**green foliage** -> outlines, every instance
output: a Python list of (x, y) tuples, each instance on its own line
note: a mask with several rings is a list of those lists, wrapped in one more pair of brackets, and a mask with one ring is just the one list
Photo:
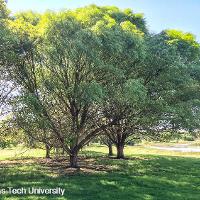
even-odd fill
[(200, 50), (200, 46), (196, 39), (194, 35), (190, 33), (185, 33), (181, 31), (177, 30), (168, 30), (164, 31), (165, 36), (166, 34), (167, 39), (167, 43), (171, 45), (174, 45), (180, 53), (181, 57), (187, 61), (185, 62), (195, 62), (199, 60)]
[(135, 14), (129, 9), (122, 11), (118, 8), (114, 6), (106, 6), (100, 7), (95, 5), (91, 5), (86, 7), (77, 9), (76, 10), (71, 12), (79, 21), (85, 25), (83, 26), (93, 26), (96, 24), (101, 22), (102, 24), (102, 20), (107, 20), (111, 22), (110, 25), (115, 23), (120, 24), (124, 22), (129, 21), (133, 24), (142, 32), (146, 33), (148, 32), (147, 30), (146, 23), (142, 14)]
[(0, 149), (3, 149), (11, 147), (16, 146), (21, 143), (21, 141), (24, 137), (24, 135), (22, 131), (18, 129), (17, 128), (13, 122), (12, 117), (13, 116), (8, 116), (8, 117), (1, 120), (0, 123)]
[(9, 12), (6, 6), (6, 4), (5, 0), (0, 0), (0, 20), (8, 18), (9, 14)]
[(185, 41), (191, 45), (195, 47), (198, 47), (199, 46), (197, 42), (195, 41), (196, 39), (194, 35), (190, 33), (185, 33), (181, 31), (175, 30), (166, 30), (165, 32), (167, 36), (172, 40), (168, 42), (173, 44), (173, 43), (179, 42), (178, 41), (178, 40), (182, 40)]
[(41, 14), (37, 13), (35, 13), (32, 11), (27, 11), (25, 12), (20, 12), (15, 14), (15, 20), (18, 20), (27, 22), (33, 25), (34, 26), (35, 26), (39, 23), (41, 18)]
[(144, 33), (137, 29), (136, 25), (132, 24), (130, 21), (126, 21), (124, 22), (123, 22), (120, 24), (123, 30), (130, 31), (128, 32), (133, 32), (135, 34), (143, 36), (144, 34)]
[[(99, 103), (104, 100), (105, 95), (103, 87), (98, 83), (95, 81), (93, 81), (87, 84), (83, 84), (80, 88), (80, 90), (77, 94), (77, 98), (81, 96), (84, 98), (80, 100), (86, 103), (84, 104)], [(80, 94), (83, 93), (83, 95)]]
[(145, 101), (146, 99), (147, 93), (146, 89), (143, 84), (142, 84), (140, 80), (128, 80), (125, 84), (124, 95), (125, 93), (124, 98), (127, 100), (129, 100), (129, 98), (131, 102), (139, 104)]

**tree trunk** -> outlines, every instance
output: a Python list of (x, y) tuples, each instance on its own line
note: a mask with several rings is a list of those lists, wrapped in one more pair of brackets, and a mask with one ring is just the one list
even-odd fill
[(78, 160), (78, 155), (77, 157), (78, 152), (71, 152), (70, 157), (70, 167), (74, 168), (78, 168), (78, 162), (77, 164)]
[(113, 152), (112, 145), (110, 142), (108, 145), (109, 151), (108, 156), (113, 156)]
[(49, 145), (47, 143), (46, 146), (46, 158), (48, 158), (49, 160), (50, 156), (50, 151), (51, 149)]
[(122, 143), (118, 144), (117, 145), (117, 159), (124, 159), (124, 144), (120, 144)]
[(65, 149), (63, 147), (62, 149), (62, 155), (66, 154), (65, 153)]

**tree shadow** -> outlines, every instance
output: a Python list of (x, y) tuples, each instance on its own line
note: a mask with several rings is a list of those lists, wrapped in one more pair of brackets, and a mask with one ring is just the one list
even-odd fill
[(29, 196), (10, 196), (8, 195), (0, 196), (1, 199), (50, 199), (91, 200), (95, 199), (102, 200), (110, 200), (114, 199), (119, 200), (123, 199), (132, 200), (145, 200), (149, 199), (168, 200), (181, 200), (185, 199), (192, 200), (200, 200), (200, 176), (199, 178), (200, 170), (199, 168), (200, 164), (200, 159), (161, 156), (157, 157), (149, 155), (147, 156), (138, 156), (131, 159), (123, 160), (112, 159), (104, 157), (89, 158), (81, 157), (79, 160), (80, 168), (75, 170), (67, 167), (68, 161), (62, 158), (55, 160), (38, 159), (32, 160), (16, 160), (11, 164), (3, 162), (0, 162), (0, 180), (1, 188), (11, 186), (17, 188), (22, 187), (30, 187), (53, 188), (60, 187), (66, 190), (64, 196), (44, 196), (46, 195), (37, 196), (33, 195)]

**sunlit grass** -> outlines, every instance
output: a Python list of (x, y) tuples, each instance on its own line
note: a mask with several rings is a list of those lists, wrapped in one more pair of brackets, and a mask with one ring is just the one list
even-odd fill
[[(147, 144), (149, 145), (130, 146), (126, 146), (124, 150), (126, 156), (130, 157), (132, 155), (154, 155), (159, 156), (157, 155), (163, 156), (161, 155), (172, 156), (189, 157), (200, 158), (200, 153), (198, 152), (181, 152), (175, 151), (163, 150), (155, 149), (151, 147), (154, 144)], [(85, 148), (85, 149), (89, 151), (93, 151), (101, 153), (106, 153), (108, 152), (108, 148), (107, 147), (103, 145), (99, 145), (98, 147), (96, 146), (92, 146)], [(116, 153), (116, 148), (115, 147), (113, 148), (115, 155)]]
[[(172, 156), (189, 157), (193, 157), (200, 158), (200, 153), (196, 152), (182, 152), (165, 150), (161, 150), (152, 148), (152, 146), (158, 145), (160, 146), (164, 145), (165, 146), (169, 146), (174, 144), (172, 143), (148, 143), (144, 145), (128, 146), (126, 146), (124, 150), (125, 151), (125, 155), (129, 157), (133, 155), (157, 155), (163, 156), (161, 155)], [(0, 160), (11, 159), (30, 158), (35, 157), (33, 158), (44, 157), (45, 155), (45, 150), (41, 149), (29, 149), (25, 147), (21, 146), (17, 146), (19, 147), (8, 148), (10, 149), (4, 149), (0, 150)], [(102, 154), (107, 154), (108, 152), (108, 148), (104, 145), (93, 144), (88, 147), (83, 148), (82, 153), (87, 154), (85, 155), (91, 154), (95, 154), (92, 152), (96, 152)], [(192, 143), (193, 146), (198, 146), (199, 142), (194, 142), (196, 143)], [(116, 149), (113, 145), (113, 149), (115, 156), (116, 154)]]
[(14, 147), (5, 149), (1, 149), (0, 152), (0, 160), (13, 159), (17, 159), (31, 157), (36, 157), (34, 158), (40, 157), (44, 157), (45, 155), (45, 151), (41, 149), (29, 149), (25, 147), (21, 146), (17, 146), (19, 147)]

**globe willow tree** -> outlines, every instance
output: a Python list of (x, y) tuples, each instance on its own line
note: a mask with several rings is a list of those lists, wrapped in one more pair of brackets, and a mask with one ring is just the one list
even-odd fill
[[(121, 87), (111, 92), (108, 107), (104, 106), (105, 116), (110, 119), (120, 115), (118, 122), (105, 130), (110, 140), (116, 145), (117, 151), (117, 158), (124, 158), (123, 150), (127, 140), (131, 136), (144, 139), (152, 136), (155, 140), (161, 137), (163, 131), (188, 130), (194, 129), (197, 125), (195, 122), (198, 115), (195, 112), (199, 106), (199, 84), (191, 75), (191, 71), (193, 71), (194, 64), (199, 58), (199, 44), (193, 39), (188, 42), (184, 41), (185, 37), (172, 38), (162, 33), (146, 37), (146, 50), (145, 57), (143, 57), (137, 65), (131, 65), (131, 61), (127, 72), (125, 67), (123, 67), (126, 76), (119, 82)], [(183, 43), (185, 47), (181, 47)], [(199, 64), (195, 67), (199, 68)], [(119, 86), (119, 84), (115, 84), (115, 86)]]
[[(137, 109), (134, 110), (135, 105), (142, 106), (142, 103), (146, 95), (146, 91), (142, 84), (142, 80), (138, 78), (134, 75), (137, 69), (142, 63), (145, 57), (145, 46), (143, 33), (141, 32), (133, 25), (128, 21), (121, 23), (122, 31), (119, 35), (119, 30), (115, 29), (115, 32), (110, 32), (108, 27), (100, 36), (105, 42), (103, 50), (103, 59), (105, 60), (109, 67), (105, 72), (105, 76), (104, 83), (108, 87), (107, 94), (108, 99), (102, 106), (101, 108), (105, 118), (109, 121), (116, 118), (116, 123), (112, 127), (108, 127), (104, 130), (107, 134), (109, 138), (115, 145), (117, 149), (117, 158), (123, 158), (123, 149), (127, 133), (131, 129), (127, 126), (131, 115), (137, 114)], [(119, 45), (116, 49), (114, 48), (117, 43)], [(114, 71), (108, 70), (109, 69), (114, 69)], [(108, 40), (110, 43), (106, 43)]]
[(0, 146), (3, 147), (12, 143), (11, 139), (13, 138), (13, 134), (11, 137), (8, 133), (9, 133), (8, 128), (8, 124), (5, 123), (9, 121), (9, 119), (8, 115), (11, 111), (11, 107), (7, 104), (12, 96), (13, 96), (13, 92), (15, 89), (9, 76), (6, 70), (6, 66), (7, 60), (6, 61), (7, 48), (9, 48), (11, 44), (10, 43), (10, 33), (6, 25), (7, 22), (9, 17), (9, 12), (7, 8), (6, 9), (6, 5), (5, 1), (1, 0), (0, 1)]
[(9, 11), (6, 6), (6, 1), (4, 0), (0, 0), (0, 19), (3, 19), (8, 18), (9, 14)]
[(167, 43), (175, 48), (181, 59), (184, 64), (184, 71), (187, 77), (186, 79), (182, 74), (182, 80), (188, 81), (185, 83), (185, 87), (180, 88), (176, 95), (177, 96), (181, 99), (180, 103), (185, 104), (179, 111), (181, 115), (182, 121), (182, 126), (186, 126), (191, 130), (193, 130), (198, 127), (199, 122), (198, 119), (199, 111), (198, 109), (200, 101), (199, 84), (199, 80), (200, 56), (200, 45), (196, 40), (195, 36), (193, 34), (189, 33), (185, 33), (181, 31), (175, 30), (166, 30), (161, 33), (164, 36)]
[[(126, 139), (133, 134), (148, 134), (147, 130), (166, 127), (170, 128), (173, 125), (183, 121), (180, 116), (181, 106), (187, 106), (188, 98), (184, 101), (177, 93), (187, 90), (186, 81), (190, 85), (194, 84), (193, 79), (186, 72), (185, 65), (176, 47), (167, 42), (166, 36), (161, 35), (149, 36), (143, 17), (128, 10), (122, 11), (115, 7), (100, 7), (92, 5), (88, 7), (59, 13), (48, 12), (42, 15), (31, 13), (20, 13), (6, 23), (10, 31), (10, 45), (5, 51), (6, 64), (9, 75), (19, 88), (18, 96), (13, 101), (13, 113), (20, 127), (25, 129), (36, 140), (44, 138), (54, 141), (69, 154), (71, 167), (77, 167), (78, 154), (80, 149), (98, 135), (105, 131), (118, 149), (118, 158), (124, 158), (123, 150)], [(34, 130), (38, 130), (38, 133), (34, 135)]]
[[(192, 78), (189, 72), (192, 68), (195, 58), (190, 57), (190, 60), (185, 57), (186, 48), (184, 52), (179, 51), (176, 45), (171, 43), (168, 37), (162, 33), (149, 40), (150, 51), (147, 52), (152, 52), (150, 56), (147, 56), (151, 59), (147, 59), (146, 66), (150, 64), (155, 67), (155, 71), (144, 71), (145, 76), (147, 81), (146, 82), (148, 86), (150, 91), (154, 94), (153, 96), (159, 99), (162, 103), (158, 110), (159, 116), (160, 126), (166, 129), (184, 129), (188, 130), (195, 118), (192, 107), (194, 106), (195, 102), (199, 98), (196, 98), (199, 94), (198, 90), (193, 87), (197, 86), (197, 82)], [(153, 74), (153, 79), (149, 77)], [(197, 47), (197, 51), (199, 51), (199, 47)], [(196, 93), (197, 96), (192, 96)], [(192, 45), (188, 48), (191, 49)]]
[[(85, 10), (72, 11), (55, 14), (53, 13), (46, 13), (35, 23), (36, 20), (33, 20), (23, 14), (16, 16), (15, 20), (10, 21), (9, 25), (12, 29), (13, 35), (13, 48), (12, 53), (8, 55), (9, 64), (9, 72), (16, 82), (21, 87), (20, 94), (21, 97), (16, 100), (18, 107), (23, 110), (27, 107), (31, 109), (30, 116), (37, 118), (56, 136), (63, 149), (70, 155), (70, 165), (77, 168), (77, 155), (80, 149), (98, 134), (108, 126), (113, 125), (117, 119), (107, 120), (102, 119), (103, 115), (100, 105), (106, 102), (108, 89), (105, 83), (109, 81), (109, 77), (105, 74), (108, 72), (112, 74), (117, 73), (115, 65), (118, 59), (125, 60), (121, 54), (129, 44), (126, 39), (130, 40), (132, 44), (130, 48), (134, 54), (129, 54), (129, 60), (136, 54), (141, 54), (136, 51), (137, 43), (140, 47), (139, 31), (136, 26), (129, 21), (119, 22), (112, 18), (104, 8), (94, 7), (102, 14), (95, 20), (91, 17), (85, 23), (77, 16)], [(105, 55), (105, 43), (110, 50), (110, 55)], [(102, 33), (107, 35), (105, 38), (101, 37)]]
[(0, 114), (1, 116), (2, 106), (4, 105), (7, 98), (10, 92), (11, 91), (7, 88), (6, 75), (4, 72), (5, 70), (5, 65), (4, 67), (5, 61), (4, 57), (5, 53), (5, 45), (6, 47), (9, 43), (9, 37), (6, 36), (8, 32), (8, 29), (7, 29), (5, 24), (8, 17), (8, 13), (9, 13), (7, 9), (6, 10), (6, 5), (4, 1), (2, 0), (0, 2)]

